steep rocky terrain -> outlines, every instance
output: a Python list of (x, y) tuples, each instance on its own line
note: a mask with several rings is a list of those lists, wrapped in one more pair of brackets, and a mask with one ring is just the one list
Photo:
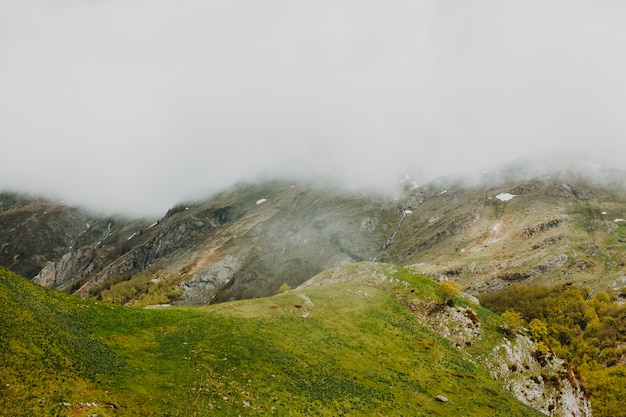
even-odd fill
[[(92, 259), (97, 249), (101, 258), (109, 260), (120, 255), (118, 251), (110, 248), (119, 245), (119, 241), (110, 237), (133, 233), (144, 226), (141, 220), (130, 221), (119, 216), (105, 217), (92, 214), (75, 207), (70, 207), (62, 203), (13, 193), (0, 193), (0, 264), (22, 275), (32, 279), (50, 262), (54, 263), (71, 254), (80, 253), (79, 257)], [(53, 277), (46, 284), (67, 290), (76, 279), (89, 271), (90, 262), (82, 262), (81, 267), (73, 271), (77, 275), (70, 277), (59, 277), (59, 282)], [(108, 256), (103, 256), (106, 251)]]
[(579, 177), (569, 176), (553, 176), (522, 182), (513, 182), (493, 187), (467, 188), (446, 185), (410, 190), (401, 202), (406, 210), (412, 211), (404, 220), (396, 237), (380, 259), (390, 262), (409, 265), (422, 272), (435, 275), (443, 275), (458, 283), (470, 292), (476, 294), (497, 290), (516, 282), (546, 285), (572, 283), (589, 286), (596, 291), (611, 289), (620, 292), (626, 281), (626, 193), (623, 187), (600, 185)]
[[(382, 198), (342, 194), (336, 191), (283, 183), (269, 183), (256, 186), (238, 186), (203, 203), (192, 203), (176, 206), (161, 219), (138, 230), (125, 228), (111, 234), (107, 245), (90, 245), (72, 250), (56, 261), (48, 263), (33, 280), (43, 285), (63, 289), (80, 284), (78, 294), (88, 295), (90, 290), (112, 278), (127, 277), (147, 270), (157, 280), (164, 280), (178, 286), (184, 293), (179, 302), (199, 304), (274, 294), (283, 283), (294, 286), (327, 268), (341, 264), (375, 258), (395, 227), (399, 209), (394, 203)], [(106, 257), (111, 251), (120, 255), (113, 259)]]
[[(306, 184), (280, 182), (240, 185), (203, 201), (174, 206), (162, 219), (131, 221), (119, 218), (101, 218), (51, 202), (4, 194), (0, 219), (2, 263), (49, 287), (88, 296), (111, 290), (117, 302), (132, 303), (156, 284), (172, 288), (167, 300), (185, 304), (200, 304), (271, 295), (285, 284), (293, 288), (319, 272), (340, 264), (371, 260), (409, 266), (434, 277), (445, 276), (475, 295), (504, 288), (514, 282), (537, 284), (573, 283), (590, 286), (594, 291), (612, 290), (621, 295), (626, 282), (626, 221), (626, 193), (621, 186), (598, 184), (573, 175), (559, 175), (494, 185), (464, 186), (459, 182), (442, 180), (419, 188), (409, 182), (404, 195), (397, 199), (369, 194), (358, 194)], [(116, 285), (130, 287), (116, 292)]]

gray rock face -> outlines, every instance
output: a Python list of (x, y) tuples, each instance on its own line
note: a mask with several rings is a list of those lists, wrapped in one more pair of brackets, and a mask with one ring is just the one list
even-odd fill
[(43, 286), (62, 290), (72, 284), (71, 280), (72, 276), (88, 274), (94, 271), (96, 267), (95, 260), (96, 254), (94, 249), (89, 247), (84, 247), (74, 251), (67, 253), (57, 262), (48, 262), (44, 268), (33, 279), (33, 281)]
[(370, 233), (374, 232), (379, 222), (379, 219), (375, 217), (365, 217), (361, 222), (360, 228), (360, 232), (365, 233)]
[(219, 288), (220, 288), (233, 278), (242, 266), (241, 260), (231, 255), (228, 255), (213, 264), (205, 272), (198, 272), (189, 279), (183, 282), (179, 287), (183, 292), (183, 299), (180, 301), (185, 304), (201, 304), (211, 300)]
[[(514, 341), (509, 341), (494, 348), (492, 356), (486, 359), (486, 363), (489, 367), (493, 378), (502, 381), (507, 389), (523, 402), (537, 409), (546, 414), (556, 416), (592, 416), (591, 405), (580, 383), (569, 368), (563, 371), (564, 362), (560, 359), (553, 357), (546, 363), (542, 364), (538, 363), (533, 354), (535, 350), (534, 342), (525, 336), (517, 335)], [(554, 381), (559, 381), (556, 385)]]
[(592, 193), (590, 190), (584, 188), (579, 186), (573, 185), (567, 182), (562, 182), (557, 185), (551, 190), (550, 194), (554, 196), (565, 198), (573, 198), (581, 200), (585, 200), (591, 197)]

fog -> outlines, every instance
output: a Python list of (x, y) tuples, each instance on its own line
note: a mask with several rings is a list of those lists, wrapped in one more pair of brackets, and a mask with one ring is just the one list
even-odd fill
[(204, 197), (236, 182), (275, 177), (315, 178), (352, 187), (393, 188), (406, 172), (419, 182), (447, 174), (471, 175), (522, 159), (555, 169), (563, 165), (622, 168), (626, 149), (626, 24), (626, 3), (611, 1), (500, 2), (496, 1), (268, 1), (33, 0), (0, 2), (0, 188), (46, 195), (99, 210), (157, 216), (184, 199)]

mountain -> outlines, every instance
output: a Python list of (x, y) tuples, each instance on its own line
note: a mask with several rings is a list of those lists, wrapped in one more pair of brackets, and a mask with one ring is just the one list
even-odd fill
[(626, 189), (620, 185), (594, 182), (584, 177), (563, 174), (558, 176), (548, 176), (520, 182), (511, 182), (492, 187), (464, 187), (443, 184), (409, 191), (401, 203), (405, 211), (412, 211), (404, 219), (393, 242), (381, 256), (381, 260), (410, 266), (424, 273), (444, 276), (459, 283), (469, 292), (477, 294), (499, 290), (515, 282), (522, 282), (532, 285), (574, 284), (590, 286), (593, 291), (615, 290), (619, 292), (626, 282)]
[[(85, 301), (30, 286), (26, 296), (12, 300), (13, 286), (2, 300), (18, 310), (3, 317), (3, 322), (34, 320), (45, 327), (39, 335), (7, 345), (2, 363), (10, 363), (14, 356), (35, 352), (32, 361), (52, 365), (34, 370), (30, 376), (69, 366), (72, 390), (99, 391), (100, 373), (121, 386), (124, 375), (115, 373), (138, 354), (154, 368), (131, 373), (136, 380), (155, 378), (164, 386), (173, 386), (153, 373), (171, 375), (163, 366), (181, 367), (175, 361), (160, 365), (150, 361), (161, 347), (160, 333), (153, 333), (153, 326), (182, 330), (184, 321), (219, 333), (212, 320), (228, 329), (249, 329), (245, 340), (259, 341), (252, 329), (266, 331), (266, 342), (306, 338), (297, 325), (269, 330), (250, 318), (275, 310), (301, 317), (311, 313), (307, 299), (316, 306), (327, 305), (342, 285), (352, 286), (354, 294), (382, 291), (422, 326), (440, 337), (428, 350), (413, 343), (419, 354), (444, 349), (446, 359), (460, 351), (498, 380), (497, 386), (506, 387), (521, 400), (553, 398), (531, 404), (547, 413), (564, 407), (554, 395), (534, 389), (535, 383), (552, 380), (545, 371), (528, 365), (552, 356), (575, 393), (579, 374), (583, 376), (597, 416), (615, 415), (623, 395), (626, 342), (622, 325), (626, 295), (626, 192), (622, 182), (595, 181), (585, 176), (564, 173), (523, 179), (514, 176), (472, 184), (445, 178), (420, 187), (407, 179), (403, 193), (396, 197), (372, 193), (356, 193), (319, 185), (280, 181), (237, 185), (206, 200), (178, 204), (159, 219), (129, 219), (122, 216), (100, 216), (62, 203), (7, 193), (0, 195), (0, 261), (42, 286), (81, 295)], [(486, 346), (464, 338), (460, 327), (450, 326), (450, 316), (470, 329), (475, 325), (466, 309), (471, 308), (483, 324), (488, 314), (458, 297), (443, 308), (441, 292), (434, 290), (418, 299), (390, 290), (372, 277), (397, 277), (401, 281), (419, 287), (455, 282), (465, 294), (479, 297), (504, 316), (525, 313), (510, 326), (494, 316), (492, 331), (482, 335), (505, 343)], [(359, 350), (323, 324), (305, 324), (307, 333), (324, 327), (325, 336), (307, 341), (305, 350), (316, 351), (315, 339), (325, 350), (348, 345), (350, 352), (334, 350), (331, 354), (347, 357)], [(386, 328), (367, 320), (355, 328), (342, 317), (348, 313), (351, 322), (368, 314), (334, 303), (328, 319), (344, 324), (352, 336)], [(60, 306), (60, 312), (31, 312), (37, 291), (80, 305), (81, 310)], [(101, 356), (114, 367), (100, 372), (62, 347), (76, 346), (83, 357)], [(147, 397), (126, 397), (122, 403), (136, 414), (158, 390), (141, 386)], [(162, 311), (111, 308), (111, 303), (135, 307), (177, 305)], [(367, 307), (380, 318), (393, 313), (377, 310), (388, 301), (375, 297), (375, 305)], [(565, 402), (580, 408), (576, 415), (588, 415), (578, 393)], [(239, 314), (237, 325), (220, 321), (216, 312)], [(211, 335), (190, 325), (183, 331), (209, 340)], [(299, 355), (297, 364), (320, 363), (318, 357)], [(361, 348), (372, 343), (383, 351), (397, 347), (369, 339)], [(249, 356), (260, 348), (236, 339)], [(281, 347), (280, 355), (299, 351), (298, 344)], [(504, 355), (490, 362), (485, 352), (496, 349)], [(344, 364), (351, 372), (342, 376), (344, 382), (362, 374)], [(52, 340), (51, 348), (43, 348), (50, 332), (63, 338)], [(418, 365), (398, 361), (392, 371)], [(177, 355), (186, 346), (168, 349), (168, 355)], [(418, 285), (413, 280), (417, 275), (431, 277)], [(417, 343), (415, 337), (399, 332), (401, 338)], [(457, 371), (465, 383), (472, 373)], [(450, 414), (438, 404), (429, 410)], [(319, 379), (338, 372), (339, 364), (326, 374)], [(547, 327), (538, 338), (537, 325)], [(299, 387), (294, 378), (281, 380)], [(569, 361), (559, 363), (554, 352)], [(168, 395), (169, 404), (182, 404)], [(502, 337), (518, 334), (507, 343)], [(245, 379), (232, 382), (243, 388)], [(83, 311), (100, 312), (93, 318)], [(283, 314), (271, 317), (283, 323)], [(318, 413), (338, 414), (336, 409)], [(14, 341), (19, 331), (6, 338)], [(143, 406), (127, 405), (138, 400)], [(54, 303), (47, 298), (40, 305)]]
[[(131, 233), (135, 233), (145, 226), (145, 221), (126, 219), (120, 216), (98, 216), (81, 209), (58, 202), (15, 193), (4, 192), (0, 194), (0, 264), (24, 276), (32, 279), (49, 263), (58, 262), (72, 254), (91, 259), (97, 257), (106, 263), (120, 255), (112, 248), (120, 245), (119, 237)], [(63, 290), (69, 290), (79, 276), (89, 273), (90, 262), (83, 262), (84, 268), (76, 272), (78, 277), (62, 278), (57, 282), (53, 279), (50, 285)]]
[(155, 309), (125, 308), (55, 292), (39, 286), (4, 269), (0, 269), (0, 326), (0, 416), (62, 415), (85, 416), (186, 415), (415, 415), (540, 416), (539, 410), (557, 416), (590, 416), (589, 403), (574, 372), (555, 356), (537, 357), (533, 342), (523, 334), (506, 331), (501, 318), (453, 291), (442, 291), (440, 284), (411, 270), (383, 264), (359, 263), (333, 268), (307, 281), (301, 288), (270, 297), (226, 303), (203, 307), (174, 307)]
[(467, 186), (458, 181), (442, 180), (418, 187), (407, 181), (404, 194), (397, 199), (375, 194), (352, 193), (309, 184), (278, 182), (238, 185), (203, 202), (179, 204), (158, 220), (135, 220), (91, 217), (80, 210), (40, 200), (10, 205), (0, 211), (2, 263), (43, 285), (85, 296), (100, 296), (119, 303), (157, 303), (202, 304), (266, 296), (276, 293), (283, 284), (294, 288), (316, 274), (334, 266), (359, 261), (378, 261), (411, 267), (427, 275), (449, 278), (474, 295), (500, 290), (518, 281), (533, 285), (578, 284), (597, 292), (609, 290), (625, 298), (626, 274), (626, 192), (622, 185), (596, 183), (582, 176), (563, 174), (526, 180)]
[(50, 262), (33, 278), (37, 283), (56, 289), (77, 289), (76, 293), (85, 296), (99, 292), (111, 282), (124, 282), (140, 275), (148, 281), (160, 281), (179, 288), (182, 293), (179, 303), (200, 304), (275, 294), (282, 283), (295, 286), (321, 271), (340, 264), (375, 259), (396, 226), (398, 214), (397, 204), (384, 198), (345, 194), (335, 190), (274, 182), (260, 185), (243, 185), (218, 195), (205, 202), (184, 204), (173, 208), (161, 219), (138, 229), (135, 222), (113, 231), (104, 238), (93, 239), (85, 245), (72, 247), (59, 259)]

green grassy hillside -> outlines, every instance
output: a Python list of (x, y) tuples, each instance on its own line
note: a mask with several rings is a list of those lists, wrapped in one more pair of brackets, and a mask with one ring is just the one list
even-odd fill
[[(151, 309), (125, 308), (57, 293), (40, 287), (4, 269), (0, 269), (0, 416), (60, 415), (83, 416), (154, 416), (265, 415), (288, 416), (386, 415), (533, 416), (542, 414), (518, 401), (489, 376), (489, 370), (470, 359), (470, 355), (421, 324), (401, 300), (411, 297), (427, 300), (438, 300), (437, 283), (400, 268), (383, 267), (385, 285), (373, 285), (371, 280), (321, 285), (266, 298), (202, 307)], [(501, 338), (499, 317), (474, 305), (484, 336), (473, 348), (474, 353), (486, 352)], [(438, 394), (449, 398), (448, 403), (435, 400)], [(469, 303), (456, 298), (458, 306)]]

